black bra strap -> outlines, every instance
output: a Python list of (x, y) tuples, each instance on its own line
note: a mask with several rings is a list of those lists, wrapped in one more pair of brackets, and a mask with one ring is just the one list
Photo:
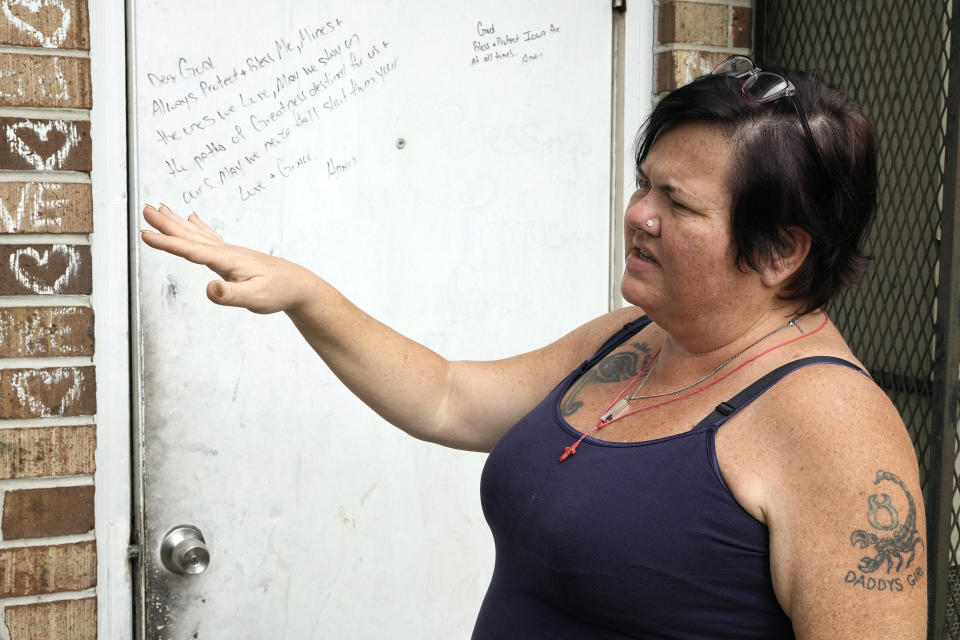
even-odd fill
[(819, 364), (828, 364), (844, 366), (855, 370), (870, 378), (869, 374), (858, 366), (846, 360), (830, 356), (815, 356), (798, 359), (783, 365), (765, 375), (725, 402), (720, 403), (714, 410), (694, 427), (694, 431), (709, 426), (718, 427), (738, 411), (749, 404), (783, 378), (795, 371), (804, 367)]

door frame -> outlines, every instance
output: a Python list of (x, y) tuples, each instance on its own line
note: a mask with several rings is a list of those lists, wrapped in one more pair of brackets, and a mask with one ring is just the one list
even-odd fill
[(99, 638), (130, 638), (133, 627), (132, 573), (128, 555), (131, 529), (130, 399), (128, 275), (130, 220), (128, 216), (127, 163), (127, 140), (123, 125), (127, 118), (125, 0), (98, 0), (89, 3), (90, 47), (93, 106), (90, 115), (93, 144), (92, 183), (94, 231), (91, 235), (92, 271), (92, 291), (90, 301), (95, 313), (95, 354), (93, 359), (97, 378), (97, 435), (95, 483), (95, 535), (97, 543), (97, 625)]

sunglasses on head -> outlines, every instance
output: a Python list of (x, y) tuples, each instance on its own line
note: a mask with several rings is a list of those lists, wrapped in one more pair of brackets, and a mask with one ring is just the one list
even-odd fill
[(796, 89), (791, 81), (779, 74), (758, 69), (751, 60), (744, 56), (734, 55), (727, 58), (714, 68), (710, 75), (725, 75), (744, 80), (740, 87), (740, 94), (748, 100), (764, 103), (784, 98), (789, 99), (805, 133), (809, 148), (826, 175), (825, 164), (802, 107), (795, 98)]

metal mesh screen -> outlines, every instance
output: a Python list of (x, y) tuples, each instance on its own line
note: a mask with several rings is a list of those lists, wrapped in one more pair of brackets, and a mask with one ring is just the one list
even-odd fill
[[(950, 545), (948, 582), (946, 604), (946, 620), (943, 637), (953, 640), (960, 640), (960, 570), (957, 560), (960, 555), (960, 497), (960, 482), (958, 462), (958, 452), (960, 452), (960, 429), (954, 429), (954, 436), (952, 442), (954, 453), (953, 480), (951, 489), (952, 493), (952, 500), (950, 514)], [(953, 416), (960, 416), (960, 395), (957, 395), (953, 412)]]
[[(877, 128), (880, 189), (878, 215), (866, 247), (875, 260), (863, 284), (844, 293), (830, 308), (831, 315), (854, 350), (897, 406), (910, 432), (920, 463), (921, 482), (925, 496), (943, 490), (954, 491), (950, 563), (947, 613), (948, 637), (960, 639), (960, 577), (955, 570), (960, 523), (957, 474), (954, 468), (954, 486), (941, 489), (936, 435), (944, 426), (933, 422), (934, 339), (937, 320), (937, 270), (945, 172), (947, 95), (950, 46), (950, 0), (758, 0), (757, 58), (759, 66), (818, 70), (854, 97)], [(955, 436), (945, 442), (956, 451), (959, 444)]]

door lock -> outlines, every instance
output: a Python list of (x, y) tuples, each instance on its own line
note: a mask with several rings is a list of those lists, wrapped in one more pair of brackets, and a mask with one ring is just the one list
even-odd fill
[(163, 538), (161, 546), (161, 561), (168, 571), (178, 574), (198, 574), (204, 571), (209, 565), (210, 557), (203, 535), (197, 527), (190, 525), (180, 525), (170, 530)]

